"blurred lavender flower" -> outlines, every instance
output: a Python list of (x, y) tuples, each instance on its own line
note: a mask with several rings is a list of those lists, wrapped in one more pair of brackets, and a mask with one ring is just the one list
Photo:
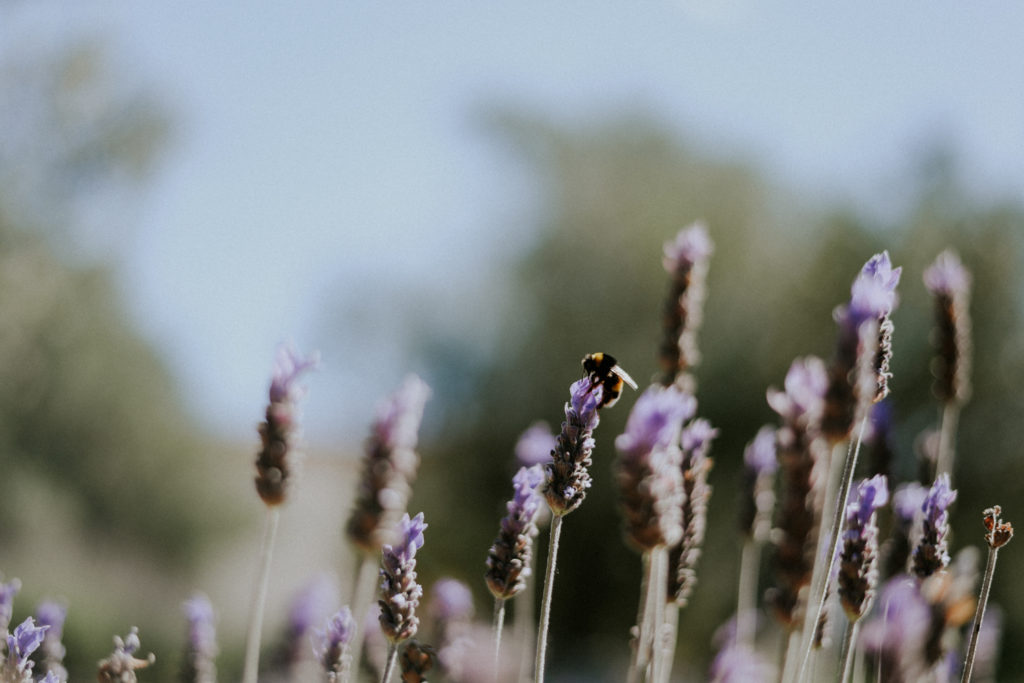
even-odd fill
[(912, 561), (912, 570), (919, 578), (925, 578), (946, 567), (950, 560), (947, 550), (948, 520), (948, 508), (957, 497), (957, 492), (950, 487), (949, 474), (943, 473), (936, 478), (922, 504), (922, 536), (913, 552)]
[(871, 411), (864, 435), (864, 442), (868, 449), (868, 472), (883, 475), (887, 477), (891, 476), (892, 463), (896, 456), (895, 449), (892, 439), (892, 427), (893, 413), (892, 404), (888, 401), (882, 401), (875, 404)]
[(416, 553), (424, 543), (423, 531), (427, 528), (422, 512), (410, 519), (406, 512), (399, 522), (396, 535), (399, 541), (396, 546), (384, 545), (382, 552), (382, 565), (380, 571), (380, 599), (378, 603), (381, 609), (379, 621), (384, 634), (393, 645), (415, 636), (420, 621), (415, 614), (423, 589), (416, 581)]
[(197, 593), (184, 603), (184, 611), (188, 627), (185, 653), (181, 680), (185, 683), (214, 683), (216, 679), (215, 659), (218, 653), (213, 606), (205, 595)]
[(501, 521), (499, 533), (490, 549), (486, 562), (488, 569), (484, 577), (489, 589), (496, 599), (502, 600), (511, 598), (523, 589), (529, 576), (534, 539), (537, 535), (536, 516), (543, 500), (536, 489), (545, 477), (540, 465), (522, 466), (513, 478), (514, 492), (513, 499), (506, 504), (507, 514)]
[(113, 637), (115, 648), (111, 656), (99, 663), (98, 676), (100, 683), (136, 683), (137, 679), (135, 671), (150, 665), (155, 661), (155, 656), (150, 653), (146, 659), (135, 658), (134, 654), (140, 646), (137, 627), (132, 627), (130, 633), (122, 639), (119, 635)]
[(677, 446), (683, 422), (692, 417), (696, 409), (696, 399), (674, 387), (650, 387), (638, 398), (628, 418), (624, 433), (617, 437), (615, 444), (620, 456), (617, 465), (621, 507), (625, 518), (625, 537), (630, 545), (642, 552), (661, 546), (677, 544), (682, 534), (683, 484), (681, 466), (682, 454)]
[(663, 327), (664, 332), (659, 355), (662, 372), (661, 384), (668, 386), (680, 380), (682, 389), (692, 390), (692, 380), (686, 372), (699, 362), (699, 353), (695, 336), (701, 324), (705, 280), (709, 257), (713, 251), (713, 244), (704, 225), (698, 222), (680, 231), (674, 240), (665, 244), (663, 264), (671, 278), (669, 294), (666, 301)]
[(881, 400), (888, 392), (889, 367), (892, 327), (889, 317), (897, 301), (896, 291), (902, 268), (893, 268), (887, 251), (872, 257), (864, 266), (851, 287), (851, 297), (848, 304), (837, 308), (835, 316), (839, 329), (835, 356), (829, 368), (829, 386), (826, 396), (826, 407), (822, 422), (823, 432), (833, 444), (846, 439), (870, 402)]
[(886, 542), (884, 553), (885, 576), (892, 576), (908, 571), (908, 563), (913, 546), (912, 537), (914, 526), (921, 516), (921, 510), (928, 490), (919, 483), (913, 482), (897, 487), (892, 496), (893, 521), (891, 538)]
[(707, 420), (699, 418), (692, 421), (681, 433), (683, 489), (684, 493), (682, 515), (683, 533), (680, 542), (669, 550), (669, 595), (679, 607), (685, 607), (696, 584), (696, 566), (701, 554), (706, 527), (707, 507), (713, 490), (706, 480), (713, 462), (708, 456), (712, 441), (718, 433)]
[(302, 373), (316, 366), (318, 362), (318, 353), (303, 358), (290, 346), (282, 345), (278, 350), (272, 375), (265, 421), (258, 426), (262, 444), (256, 460), (257, 475), (255, 479), (257, 491), (264, 503), (269, 506), (281, 505), (286, 497), (295, 465), (294, 438), (297, 425), (297, 403), (303, 391), (295, 382)]
[(814, 356), (795, 360), (786, 375), (783, 392), (771, 388), (767, 394), (768, 403), (781, 417), (783, 423), (777, 433), (776, 440), (781, 482), (779, 504), (776, 511), (775, 555), (774, 564), (776, 575), (775, 586), (769, 590), (768, 599), (780, 620), (789, 627), (797, 626), (796, 613), (800, 591), (811, 579), (824, 487), (822, 471), (827, 453), (819, 428), (828, 381), (824, 362)]
[(66, 650), (61, 641), (67, 610), (64, 605), (53, 601), (44, 601), (36, 607), (36, 620), (40, 625), (49, 627), (40, 646), (41, 660), (40, 673), (47, 673), (52, 671), (58, 679), (67, 679), (67, 672), (63, 665)]
[[(443, 578), (436, 581), (431, 588), (431, 599), (428, 605), (428, 612), (436, 623), (458, 622), (469, 621), (474, 613), (473, 595), (469, 587), (462, 581), (452, 578)], [(536, 477), (537, 483), (540, 477)]]
[(19, 579), (15, 578), (8, 582), (4, 583), (0, 583), (0, 631), (5, 631), (8, 629), (13, 612), (13, 602), (16, 595), (21, 587), (21, 583)]
[(739, 523), (741, 531), (744, 535), (760, 542), (767, 539), (771, 523), (771, 514), (775, 503), (774, 480), (778, 465), (776, 449), (776, 431), (771, 425), (765, 425), (760, 429), (755, 437), (744, 449), (744, 468), (740, 496), (740, 506)]
[(874, 615), (864, 625), (860, 641), (865, 650), (875, 658), (879, 683), (908, 683), (919, 681), (930, 668), (924, 658), (924, 648), (930, 627), (931, 611), (929, 604), (921, 594), (918, 583), (904, 575), (900, 575), (890, 580), (883, 588)]
[(846, 526), (843, 532), (839, 563), (838, 586), (837, 591), (844, 610), (850, 621), (856, 621), (864, 615), (871, 605), (878, 579), (877, 561), (878, 547), (878, 528), (876, 524), (876, 511), (888, 502), (889, 495), (886, 477), (876, 475), (870, 479), (863, 481), (857, 486), (855, 499), (848, 503), (846, 510)]
[(539, 421), (531, 425), (520, 437), (515, 446), (515, 456), (521, 466), (528, 466), (547, 463), (551, 458), (551, 452), (555, 448), (556, 438), (547, 422)]
[(275, 667), (293, 672), (298, 665), (309, 656), (309, 639), (316, 626), (325, 622), (339, 603), (338, 591), (336, 577), (326, 573), (322, 573), (313, 577), (299, 590), (290, 603), (284, 639), (274, 657)]
[(351, 663), (352, 657), (349, 646), (356, 631), (356, 623), (349, 608), (345, 605), (327, 621), (325, 630), (314, 629), (313, 646), (314, 655), (318, 659), (330, 682), (343, 681), (347, 678)]
[(939, 353), (934, 361), (933, 372), (935, 379), (934, 390), (936, 395), (942, 402), (962, 404), (969, 398), (971, 327), (969, 315), (969, 304), (971, 277), (954, 250), (947, 249), (938, 255), (935, 261), (924, 272), (924, 283), (935, 299), (936, 315), (936, 332), (933, 339)]
[(7, 664), (4, 670), (4, 680), (13, 682), (20, 681), (32, 681), (31, 673), (34, 664), (29, 658), (42, 643), (49, 626), (36, 626), (33, 617), (28, 617), (6, 637), (7, 647)]
[(591, 456), (595, 443), (592, 434), (599, 422), (599, 410), (603, 389), (601, 385), (594, 385), (585, 377), (570, 385), (570, 401), (565, 406), (565, 420), (551, 455), (553, 459), (546, 465), (543, 492), (554, 515), (565, 515), (576, 509), (582, 502), (591, 483), (589, 471)]
[(712, 663), (709, 673), (709, 680), (713, 683), (752, 683), (776, 680), (777, 672), (774, 666), (754, 650), (746, 646), (734, 644), (724, 647), (716, 656)]
[(399, 517), (405, 511), (419, 464), (419, 457), (416, 452), (419, 430), (426, 402), (431, 394), (429, 387), (418, 376), (410, 375), (390, 398), (379, 406), (374, 424), (366, 444), (361, 478), (358, 486), (355, 505), (347, 524), (347, 533), (351, 542), (366, 553), (377, 553), (389, 541)]

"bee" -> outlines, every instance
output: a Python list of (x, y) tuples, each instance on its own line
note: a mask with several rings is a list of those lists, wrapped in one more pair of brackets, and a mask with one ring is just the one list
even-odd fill
[(586, 355), (582, 361), (583, 370), (588, 376), (592, 386), (601, 385), (603, 390), (601, 403), (599, 407), (609, 407), (614, 405), (620, 397), (624, 383), (636, 390), (638, 385), (629, 374), (618, 365), (616, 359), (608, 353), (597, 352)]

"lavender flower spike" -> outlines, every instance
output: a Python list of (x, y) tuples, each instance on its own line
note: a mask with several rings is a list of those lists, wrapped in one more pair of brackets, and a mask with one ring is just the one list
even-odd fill
[(939, 254), (935, 261), (924, 273), (924, 283), (935, 299), (936, 319), (936, 329), (935, 342), (938, 353), (934, 363), (933, 372), (935, 379), (934, 390), (938, 398), (945, 403), (963, 404), (969, 398), (970, 390), (969, 384), (971, 329), (968, 307), (969, 303), (971, 278), (955, 252), (948, 249)]
[(345, 605), (328, 620), (325, 631), (317, 630), (314, 639), (313, 648), (314, 654), (321, 664), (330, 682), (341, 681), (345, 679), (350, 668), (352, 658), (349, 647), (356, 630), (356, 624), (350, 609)]
[(419, 457), (416, 451), (419, 430), (426, 402), (432, 391), (418, 376), (410, 375), (393, 395), (380, 405), (366, 445), (361, 478), (357, 488), (356, 501), (346, 527), (348, 537), (353, 544), (368, 554), (379, 552), (385, 542), (392, 541), (391, 535), (401, 514), (405, 512), (419, 465)]
[(843, 533), (839, 561), (838, 594), (849, 621), (856, 621), (865, 614), (870, 607), (878, 580), (877, 560), (878, 556), (878, 528), (876, 522), (876, 511), (888, 502), (889, 494), (886, 478), (881, 474), (861, 482), (856, 489), (856, 498), (846, 506), (846, 528)]
[(51, 601), (44, 601), (36, 607), (36, 619), (40, 625), (49, 627), (40, 648), (42, 655), (40, 673), (53, 672), (58, 679), (66, 680), (67, 672), (63, 665), (66, 650), (61, 641), (64, 623), (66, 618), (67, 610), (63, 604)]
[(16, 627), (13, 633), (6, 636), (8, 656), (7, 668), (8, 672), (16, 672), (17, 676), (8, 680), (19, 681), (23, 679), (31, 681), (31, 671), (34, 663), (28, 659), (42, 643), (49, 626), (36, 626), (32, 617), (28, 617), (20, 625)]
[(267, 506), (276, 506), (284, 502), (295, 465), (294, 438), (297, 425), (297, 402), (304, 391), (296, 384), (299, 375), (318, 364), (318, 353), (303, 359), (291, 346), (280, 346), (278, 352), (272, 375), (265, 421), (258, 426), (262, 444), (256, 460), (257, 475), (255, 481), (258, 494)]
[(679, 544), (672, 547), (669, 552), (669, 597), (680, 607), (685, 606), (696, 584), (696, 566), (701, 554), (706, 528), (707, 507), (713, 489), (706, 481), (713, 462), (708, 456), (712, 440), (718, 433), (706, 419), (696, 419), (683, 430), (680, 438), (683, 454), (682, 467), (684, 498), (682, 513), (683, 533)]
[(486, 563), (488, 568), (485, 579), (489, 589), (496, 599), (502, 600), (511, 598), (524, 588), (529, 575), (534, 539), (538, 533), (535, 520), (542, 501), (537, 489), (544, 477), (540, 464), (529, 467), (521, 467), (513, 479), (514, 496), (507, 504), (507, 514), (501, 521), (499, 533), (489, 552)]
[(751, 648), (741, 645), (733, 644), (725, 647), (718, 653), (712, 663), (709, 675), (710, 683), (750, 683), (756, 681), (769, 681), (777, 679), (777, 673), (774, 666)]
[(701, 322), (704, 295), (704, 285), (709, 257), (713, 251), (713, 244), (704, 225), (698, 222), (680, 231), (674, 240), (665, 244), (663, 264), (671, 279), (669, 293), (666, 301), (663, 328), (664, 332), (659, 355), (662, 372), (660, 383), (667, 386), (679, 381), (683, 388), (690, 389), (687, 371), (699, 362), (699, 352), (695, 338)]
[(582, 502), (591, 483), (589, 471), (591, 456), (595, 443), (592, 435), (599, 422), (599, 409), (603, 392), (601, 384), (594, 385), (585, 377), (570, 385), (570, 402), (565, 405), (565, 418), (552, 455), (552, 461), (547, 464), (543, 492), (554, 516), (563, 516), (576, 509)]
[(922, 505), (923, 518), (922, 523), (922, 537), (912, 555), (912, 570), (919, 578), (925, 578), (946, 567), (950, 560), (947, 548), (947, 536), (949, 531), (948, 518), (948, 508), (957, 497), (957, 492), (950, 487), (950, 477), (946, 472), (936, 478)]
[(215, 659), (218, 653), (213, 606), (205, 595), (198, 593), (185, 602), (184, 607), (188, 628), (182, 678), (189, 683), (215, 683), (216, 679)]
[(741, 495), (739, 521), (740, 529), (744, 535), (759, 542), (766, 540), (770, 530), (771, 514), (775, 501), (774, 486), (774, 476), (778, 466), (776, 447), (776, 430), (769, 425), (765, 425), (758, 432), (752, 442), (748, 444), (744, 451), (744, 470)]
[(0, 631), (7, 631), (13, 612), (13, 602), (16, 595), (21, 587), (21, 581), (16, 578), (6, 583), (0, 583)]
[(155, 662), (155, 657), (152, 653), (145, 659), (136, 658), (134, 654), (140, 646), (137, 627), (132, 627), (130, 633), (124, 638), (114, 636), (115, 650), (109, 657), (99, 663), (98, 676), (99, 683), (137, 683), (137, 678), (135, 671), (148, 666)]
[(697, 400), (676, 388), (653, 385), (638, 398), (629, 416), (624, 433), (617, 437), (615, 444), (620, 456), (617, 465), (621, 507), (625, 518), (625, 533), (628, 544), (642, 552), (661, 546), (673, 545), (681, 539), (682, 530), (683, 480), (680, 466), (682, 457), (678, 444), (682, 423), (694, 415)]
[(410, 519), (407, 512), (399, 522), (396, 536), (400, 539), (396, 546), (384, 545), (382, 552), (382, 565), (380, 571), (380, 625), (384, 634), (393, 645), (415, 636), (420, 621), (415, 614), (423, 589), (416, 581), (416, 552), (424, 543), (423, 531), (427, 528), (422, 512)]

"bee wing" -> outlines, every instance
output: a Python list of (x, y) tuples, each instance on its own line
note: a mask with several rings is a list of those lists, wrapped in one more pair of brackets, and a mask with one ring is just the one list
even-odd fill
[(638, 390), (638, 385), (628, 373), (620, 367), (616, 365), (610, 369), (614, 373), (634, 390)]

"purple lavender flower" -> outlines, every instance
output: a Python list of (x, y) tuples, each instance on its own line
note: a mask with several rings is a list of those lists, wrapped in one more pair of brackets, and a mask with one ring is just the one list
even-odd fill
[(137, 627), (132, 627), (130, 633), (122, 639), (119, 635), (113, 637), (115, 648), (111, 656), (99, 663), (98, 676), (100, 683), (136, 683), (137, 679), (135, 671), (150, 665), (155, 661), (155, 657), (152, 653), (145, 659), (136, 658), (134, 654), (140, 646)]
[(314, 654), (327, 674), (329, 681), (343, 680), (350, 666), (352, 657), (349, 651), (349, 646), (356, 632), (356, 624), (349, 607), (344, 606), (328, 620), (325, 630), (316, 629), (313, 641), (313, 648)]
[(545, 470), (545, 483), (543, 491), (549, 506), (555, 515), (564, 515), (576, 509), (582, 502), (591, 483), (589, 471), (591, 456), (595, 443), (592, 435), (599, 422), (599, 409), (603, 392), (601, 384), (593, 385), (589, 378), (584, 377), (570, 385), (570, 402), (565, 405), (566, 417), (552, 453), (552, 461), (547, 464)]
[(794, 360), (787, 373), (784, 383), (784, 391), (769, 389), (767, 393), (767, 403), (786, 422), (805, 427), (809, 424), (816, 424), (823, 414), (824, 406), (824, 397), (828, 387), (828, 376), (824, 362), (818, 358), (811, 356)]
[(950, 560), (947, 549), (948, 521), (948, 508), (957, 497), (957, 492), (951, 488), (949, 474), (943, 473), (937, 477), (924, 500), (921, 510), (923, 514), (922, 525), (922, 536), (913, 553), (912, 560), (912, 570), (919, 578), (925, 578), (946, 567)]
[(696, 223), (679, 232), (674, 240), (665, 244), (663, 264), (671, 278), (670, 288), (665, 307), (663, 340), (660, 347), (659, 360), (663, 374), (660, 383), (667, 386), (680, 380), (683, 389), (691, 389), (692, 380), (686, 372), (699, 362), (699, 353), (696, 341), (696, 335), (701, 323), (704, 288), (708, 260), (713, 250), (713, 245), (703, 224)]
[(680, 540), (682, 532), (683, 487), (681, 465), (682, 455), (677, 445), (682, 424), (693, 415), (696, 409), (696, 399), (674, 387), (663, 387), (655, 385), (646, 390), (637, 400), (629, 416), (624, 433), (614, 441), (620, 455), (617, 475), (620, 491), (620, 502), (625, 518), (625, 533), (627, 542), (642, 552), (664, 545), (673, 545)]
[(547, 422), (539, 421), (529, 427), (520, 437), (515, 446), (515, 456), (521, 466), (528, 466), (547, 463), (551, 458), (551, 453), (555, 446), (556, 438)]
[(423, 588), (416, 582), (415, 555), (424, 543), (423, 531), (428, 527), (421, 512), (411, 519), (406, 513), (399, 522), (396, 535), (399, 540), (398, 546), (384, 545), (382, 552), (382, 566), (380, 572), (380, 625), (385, 636), (394, 644), (414, 637), (420, 621), (415, 614)]
[(870, 607), (878, 580), (877, 560), (878, 550), (878, 528), (876, 524), (876, 511), (888, 502), (889, 494), (886, 478), (881, 474), (858, 483), (854, 499), (849, 502), (846, 508), (846, 525), (842, 535), (838, 567), (838, 596), (849, 620), (855, 621), (864, 615)]
[(400, 515), (405, 512), (419, 464), (419, 457), (416, 451), (419, 430), (426, 402), (431, 393), (429, 388), (418, 376), (410, 375), (390, 398), (379, 406), (376, 418), (366, 445), (361, 479), (357, 488), (356, 503), (347, 524), (347, 534), (352, 543), (366, 553), (378, 553), (383, 544), (389, 540)]
[[(447, 577), (437, 580), (431, 587), (431, 598), (428, 609), (433, 619), (439, 622), (460, 621), (467, 621), (472, 618), (474, 611), (473, 596), (469, 586), (457, 579)], [(538, 485), (541, 477), (537, 476), (535, 480)]]
[(542, 500), (537, 488), (545, 477), (539, 464), (529, 467), (521, 467), (513, 478), (514, 490), (513, 499), (507, 503), (507, 515), (502, 519), (498, 536), (490, 549), (486, 563), (488, 569), (484, 577), (489, 589), (496, 599), (509, 599), (523, 589), (530, 574), (530, 564), (533, 548), (533, 540), (537, 534), (536, 519)]
[(778, 676), (775, 667), (754, 650), (743, 645), (734, 644), (723, 648), (716, 656), (712, 663), (709, 673), (710, 683), (750, 683), (775, 680)]
[(33, 618), (29, 617), (16, 628), (13, 633), (7, 635), (8, 667), (19, 675), (24, 676), (30, 680), (29, 674), (33, 667), (33, 663), (28, 659), (42, 643), (49, 626), (36, 626)]
[(919, 680), (930, 667), (924, 658), (924, 650), (931, 626), (932, 616), (930, 606), (921, 593), (918, 582), (911, 580), (905, 575), (900, 575), (887, 582), (882, 591), (873, 617), (865, 622), (860, 639), (862, 646), (876, 661), (876, 666), (880, 674), (878, 680), (890, 683), (909, 683)]
[(21, 587), (21, 581), (16, 578), (6, 583), (0, 583), (0, 631), (7, 631), (13, 612), (13, 602), (16, 595)]
[(257, 492), (266, 505), (275, 506), (284, 503), (294, 468), (294, 435), (297, 425), (297, 412), (296, 403), (302, 392), (296, 383), (299, 375), (318, 364), (318, 354), (303, 358), (290, 346), (280, 346), (278, 351), (272, 375), (265, 421), (259, 425), (261, 444), (256, 463), (257, 474), (255, 481)]
[(744, 468), (740, 498), (739, 524), (743, 534), (759, 541), (764, 540), (770, 531), (771, 513), (775, 503), (774, 484), (774, 476), (778, 466), (776, 447), (776, 431), (771, 425), (765, 425), (760, 429), (755, 437), (744, 450)]
[(706, 419), (697, 418), (685, 427), (681, 433), (683, 489), (684, 495), (682, 513), (683, 534), (679, 544), (672, 547), (669, 552), (669, 594), (678, 606), (685, 607), (696, 584), (696, 568), (701, 552), (706, 529), (707, 508), (712, 490), (706, 479), (713, 463), (708, 456), (712, 440), (718, 433)]
[(188, 627), (182, 677), (183, 680), (192, 683), (214, 683), (216, 676), (215, 659), (218, 653), (213, 606), (205, 595), (196, 593), (184, 603), (183, 607)]
[(884, 576), (892, 576), (908, 571), (908, 563), (913, 547), (911, 540), (915, 522), (921, 515), (921, 509), (928, 490), (917, 482), (900, 485), (891, 495), (893, 515), (892, 535), (885, 545)]
[(36, 607), (36, 618), (39, 625), (49, 627), (45, 634), (43, 642), (39, 648), (42, 655), (40, 672), (45, 673), (53, 672), (58, 679), (67, 679), (67, 672), (63, 665), (63, 661), (66, 651), (61, 641), (67, 610), (64, 605), (53, 601), (44, 601)]
[(969, 310), (970, 286), (971, 277), (954, 251), (946, 250), (939, 254), (934, 263), (924, 273), (925, 284), (934, 297), (936, 313), (936, 329), (935, 342), (938, 353), (933, 368), (935, 380), (934, 389), (936, 396), (945, 403), (963, 404), (969, 397), (970, 351), (971, 342)]

